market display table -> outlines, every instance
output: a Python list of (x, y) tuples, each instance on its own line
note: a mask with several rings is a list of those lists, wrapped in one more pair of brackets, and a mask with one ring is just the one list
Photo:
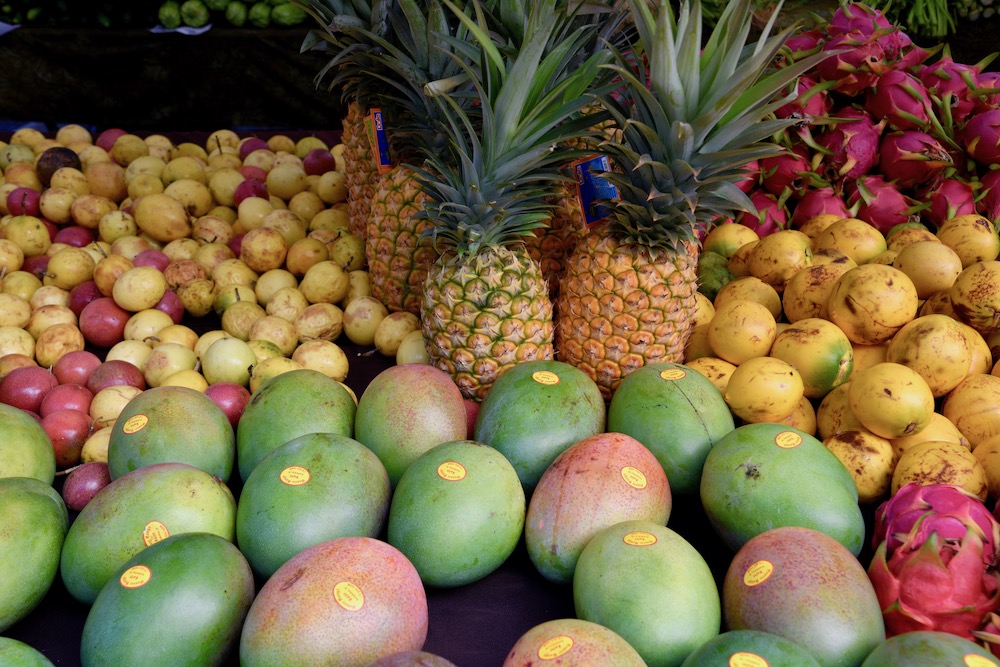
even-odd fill
[(41, 122), (51, 126), (71, 122), (103, 128), (120, 127), (132, 132), (180, 128), (209, 130), (243, 127), (280, 128), (339, 127), (344, 111), (337, 94), (315, 86), (314, 78), (327, 61), (321, 54), (298, 52), (310, 24), (294, 28), (242, 29), (216, 27), (203, 34), (152, 33), (147, 30), (81, 30), (21, 27), (0, 36), (0, 119), (8, 121)]

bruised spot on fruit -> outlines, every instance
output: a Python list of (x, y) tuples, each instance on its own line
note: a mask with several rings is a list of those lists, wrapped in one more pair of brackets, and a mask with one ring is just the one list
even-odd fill
[(294, 585), (305, 573), (305, 568), (301, 568), (296, 571), (287, 579), (283, 582), (280, 588), (283, 591), (288, 589)]
[(912, 422), (908, 424), (904, 430), (904, 434), (907, 435), (912, 434), (915, 430), (917, 425)]
[(752, 464), (748, 462), (745, 462), (738, 465), (737, 468), (745, 468), (745, 476), (751, 479), (759, 479), (761, 476), (759, 470), (759, 466)]

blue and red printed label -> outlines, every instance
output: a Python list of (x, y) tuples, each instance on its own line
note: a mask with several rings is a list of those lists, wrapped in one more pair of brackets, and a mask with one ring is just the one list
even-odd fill
[(596, 204), (600, 200), (617, 199), (619, 195), (617, 187), (605, 180), (600, 174), (610, 171), (610, 159), (606, 156), (596, 156), (579, 160), (571, 164), (577, 187), (577, 193), (586, 224), (590, 226), (606, 219), (610, 212), (607, 206)]
[(391, 170), (393, 166), (390, 154), (384, 115), (380, 108), (372, 108), (365, 120), (365, 127), (379, 173), (385, 173)]

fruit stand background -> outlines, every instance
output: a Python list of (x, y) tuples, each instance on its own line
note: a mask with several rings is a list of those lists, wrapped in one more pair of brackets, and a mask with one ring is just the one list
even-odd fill
[[(315, 86), (314, 77), (326, 62), (318, 54), (298, 52), (309, 25), (263, 29), (215, 27), (203, 34), (155, 33), (139, 28), (56, 28), (23, 26), (0, 36), (0, 136), (30, 121), (52, 127), (71, 122), (100, 128), (119, 127), (136, 133), (251, 128), (339, 129), (345, 110), (336, 94)], [(958, 22), (956, 32), (947, 38), (955, 61), (974, 64), (1000, 47), (996, 38), (1000, 17)], [(931, 45), (933, 40), (917, 38), (918, 44)]]
[(257, 29), (216, 27), (201, 35), (155, 34), (143, 29), (105, 29), (37, 28), (23, 26), (0, 36), (0, 134), (32, 121), (51, 127), (70, 122), (101, 128), (118, 127), (141, 133), (228, 128), (267, 128), (338, 129), (343, 112), (337, 95), (315, 87), (314, 78), (324, 63), (317, 55), (298, 53), (307, 27)]

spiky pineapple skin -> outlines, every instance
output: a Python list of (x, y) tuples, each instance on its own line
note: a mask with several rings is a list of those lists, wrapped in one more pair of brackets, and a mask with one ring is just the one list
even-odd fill
[(369, 222), (366, 234), (366, 252), (372, 295), (379, 300), (391, 311), (407, 311), (419, 315), (426, 276), (438, 255), (429, 239), (420, 237), (431, 224), (429, 219), (414, 219), (427, 198), (411, 169), (400, 164), (382, 177), (372, 202)]
[(511, 247), (490, 247), (468, 257), (459, 257), (449, 251), (441, 255), (428, 273), (421, 315), (421, 327), (431, 363), (452, 376), (466, 398), (478, 401), (483, 399), (493, 382), (505, 371), (517, 363), (533, 360), (551, 360), (554, 353), (554, 334), (553, 307), (541, 269), (522, 246), (516, 244)]
[(609, 400), (622, 379), (631, 372), (650, 362), (683, 362), (684, 349), (691, 332), (691, 318), (696, 308), (698, 246), (692, 243), (682, 244), (676, 254), (654, 257), (648, 248), (621, 243), (612, 235), (594, 230), (582, 240), (566, 267), (556, 305), (558, 316), (556, 339), (557, 358), (586, 372), (598, 385), (605, 399)]
[(348, 106), (348, 113), (342, 120), (342, 131), (341, 142), (344, 146), (345, 178), (348, 190), (349, 231), (360, 238), (365, 238), (371, 205), (376, 189), (376, 185), (380, 175), (378, 171), (364, 125), (366, 114), (361, 105), (352, 101)]
[(559, 194), (551, 198), (552, 207), (552, 216), (547, 227), (537, 230), (535, 236), (526, 238), (525, 243), (529, 254), (540, 266), (549, 287), (550, 296), (554, 301), (557, 297), (559, 285), (564, 269), (564, 265), (588, 230), (586, 222), (573, 184), (559, 184)]

